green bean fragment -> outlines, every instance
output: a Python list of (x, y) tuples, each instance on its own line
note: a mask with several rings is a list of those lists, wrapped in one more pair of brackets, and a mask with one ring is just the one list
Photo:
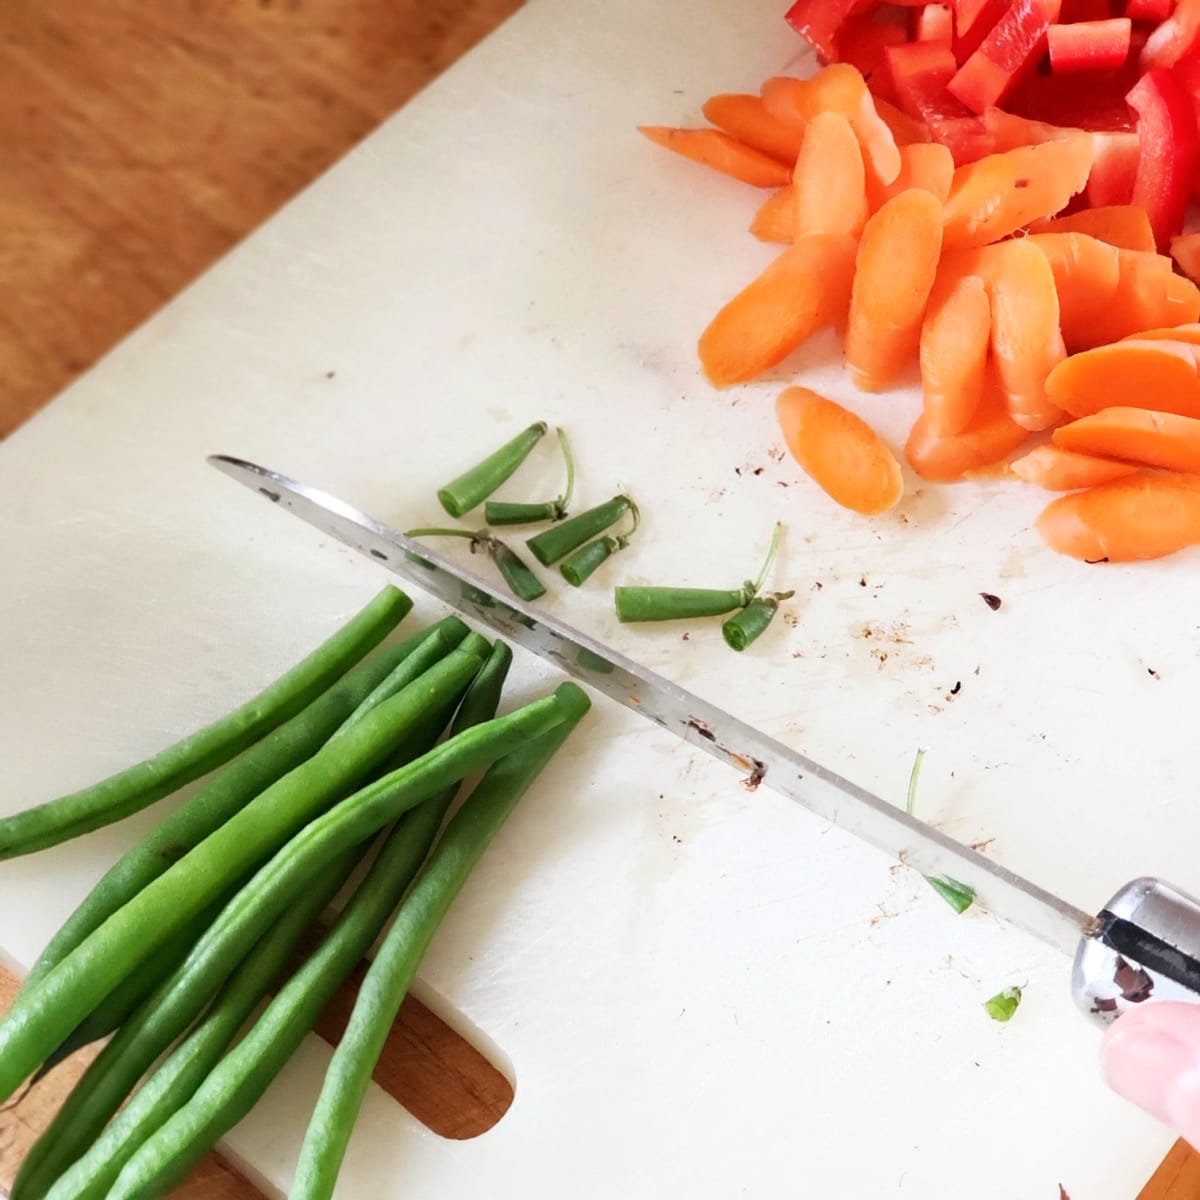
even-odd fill
[(528, 539), (525, 544), (543, 566), (551, 566), (588, 541), (602, 533), (633, 508), (630, 498), (621, 494), (602, 504), (561, 522)]
[(726, 644), (736, 651), (742, 652), (757, 639), (769, 626), (777, 613), (780, 603), (794, 595), (794, 591), (779, 593), (761, 594), (752, 599), (747, 605), (728, 618), (722, 625), (722, 632)]
[(1010, 1020), (1017, 1010), (1022, 998), (1022, 989), (1016, 986), (1003, 989), (984, 1003), (985, 1010), (992, 1019), (998, 1022), (1006, 1022)]
[(13, 1007), (0, 1021), (0, 1101), (9, 1098), (18, 1086), (125, 975), (153, 952), (188, 918), (214, 900), (235, 880), (276, 851), (295, 832), (358, 784), (387, 755), (438, 695), (453, 694), (456, 702), (482, 664), (478, 656), (455, 650), (332, 742), (268, 788), (119, 909), (39, 981), (24, 1003)]
[[(960, 916), (973, 904), (975, 897), (974, 889), (948, 876), (926, 876), (922, 876), (932, 889)], [(910, 773), (906, 803), (906, 813), (911, 816), (914, 812), (919, 778), (926, 751), (926, 747), (918, 747)]]
[(555, 500), (541, 503), (527, 503), (496, 501), (487, 501), (484, 507), (484, 518), (487, 525), (492, 526), (520, 525), (563, 520), (567, 515), (574, 490), (575, 468), (573, 454), (565, 430), (557, 428), (557, 434), (566, 469), (566, 479), (563, 491)]
[(447, 513), (458, 520), (491, 495), (513, 475), (547, 431), (547, 423), (539, 421), (531, 425), (475, 466), (438, 491), (438, 499)]
[(410, 610), (413, 602), (395, 587), (386, 587), (367, 606), (303, 660), (238, 708), (160, 751), (156, 755), (86, 788), (0, 819), (0, 861), (56, 845), (127, 817), (227, 762), (301, 710), (380, 642)]
[(367, 1087), (400, 1005), (440, 923), (473, 868), (516, 805), (591, 706), (582, 690), (569, 683), (572, 712), (562, 725), (495, 763), (448, 825), (386, 935), (360, 987), (350, 1020), (333, 1056), (300, 1152), (289, 1200), (329, 1200)]
[(378, 685), (420, 645), (440, 629), (453, 630), (456, 618), (450, 618), (392, 647), (385, 648), (356, 667), (295, 716), (245, 752), (195, 795), (167, 816), (152, 832), (127, 851), (104, 875), (49, 942), (29, 972), (19, 994), (18, 1003), (46, 973), (118, 909), (270, 785), (316, 753)]
[(472, 553), (480, 549), (485, 550), (514, 594), (526, 601), (533, 601), (545, 594), (546, 589), (532, 570), (512, 548), (486, 530), (473, 531), (436, 527), (424, 527), (406, 531), (405, 537), (456, 537), (468, 539)]
[(62, 1163), (71, 1162), (90, 1145), (144, 1072), (196, 1018), (256, 940), (337, 855), (363, 842), (385, 825), (498, 758), (560, 724), (570, 714), (555, 694), (532, 702), (515, 711), (466, 730), (355, 793), (305, 826), (236, 894), (179, 969), (114, 1036), (78, 1082), (43, 1138), (54, 1145)]
[[(142, 1142), (192, 1096), (261, 1000), (287, 966), (305, 931), (319, 918), (361, 858), (366, 847), (355, 847), (330, 864), (277, 920), (235, 969), (205, 1014), (146, 1080), (86, 1152), (63, 1171), (47, 1192), (40, 1190), (44, 1181), (21, 1167), (11, 1200), (103, 1200), (121, 1168)], [(43, 1177), (59, 1165), (55, 1163), (40, 1173)]]
[(605, 535), (574, 550), (559, 566), (560, 573), (571, 586), (579, 587), (605, 562), (614, 554), (626, 549), (640, 522), (640, 513), (636, 505), (630, 500), (630, 510), (632, 521), (631, 527), (622, 535)]
[(748, 606), (759, 593), (774, 564), (781, 542), (783, 525), (776, 523), (767, 554), (756, 579), (746, 581), (737, 589), (714, 589), (644, 586), (626, 586), (615, 588), (615, 605), (618, 619), (623, 623), (692, 619), (728, 614)]

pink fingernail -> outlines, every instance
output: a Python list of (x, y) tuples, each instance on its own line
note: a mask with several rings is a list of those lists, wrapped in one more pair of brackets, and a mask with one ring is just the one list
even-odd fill
[(1192, 1047), (1160, 1028), (1138, 1019), (1141, 1014), (1135, 1012), (1126, 1015), (1106, 1032), (1102, 1048), (1102, 1068), (1110, 1086), (1120, 1095), (1165, 1123), (1180, 1127), (1194, 1114), (1200, 1077), (1197, 1073), (1197, 1057)]

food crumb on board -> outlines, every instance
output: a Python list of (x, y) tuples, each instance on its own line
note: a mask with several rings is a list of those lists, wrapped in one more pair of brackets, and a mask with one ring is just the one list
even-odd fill
[(690, 633), (684, 632), (682, 635), (682, 641), (686, 641), (690, 640)]
[(1149, 675), (1157, 680), (1161, 680), (1161, 676), (1159, 672), (1155, 669), (1149, 666), (1147, 669)]
[(859, 585), (860, 587), (865, 588), (868, 586), (866, 577), (864, 576), (860, 576)]
[(994, 594), (982, 591), (979, 595), (991, 610), (995, 611), (1000, 609), (1002, 605), (1002, 599), (998, 596)]
[(324, 378), (328, 380), (335, 378), (336, 372), (333, 370), (329, 370), (324, 373)]
[(959, 679), (955, 684), (951, 690), (950, 688), (949, 696), (953, 697), (958, 695), (962, 688), (962, 683)]
[(823, 583), (820, 581), (815, 581), (812, 586), (812, 590), (819, 591), (823, 589)]

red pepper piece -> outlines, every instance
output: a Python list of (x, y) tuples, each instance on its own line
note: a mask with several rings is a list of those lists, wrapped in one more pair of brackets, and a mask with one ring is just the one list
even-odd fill
[(1085, 193), (1089, 207), (1102, 207), (1132, 203), (1139, 158), (1139, 139), (1137, 133), (1132, 130), (1093, 134), (1095, 154)]
[(980, 113), (990, 106), (999, 105), (1034, 66), (1045, 49), (1047, 29), (1058, 19), (1062, 0), (1015, 0), (1008, 10), (949, 83), (948, 90), (973, 112)]
[(1195, 109), (1191, 95), (1174, 72), (1159, 68), (1146, 72), (1126, 97), (1138, 115), (1139, 154), (1132, 200), (1146, 209), (1160, 249), (1165, 250), (1171, 237), (1180, 233), (1200, 150)]
[(962, 65), (979, 47), (1010, 6), (1011, 0), (955, 0), (955, 32), (954, 49), (956, 60)]
[(1065, 24), (1108, 19), (1123, 14), (1123, 7), (1120, 0), (1063, 0), (1058, 22)]
[(886, 48), (886, 54), (897, 101), (901, 108), (911, 116), (929, 122), (944, 118), (967, 116), (969, 111), (947, 92), (947, 85), (957, 71), (957, 63), (950, 47), (939, 43), (918, 41)]
[(1200, 39), (1200, 0), (1179, 0), (1174, 11), (1150, 34), (1141, 54), (1142, 71), (1173, 66), (1192, 50)]
[(886, 54), (888, 46), (905, 44), (908, 40), (907, 20), (902, 10), (896, 9), (891, 12), (868, 13), (852, 16), (841, 25), (836, 37), (836, 60), (854, 65), (867, 82), (872, 93), (892, 103), (898, 103)]
[(836, 36), (843, 23), (857, 7), (856, 0), (797, 0), (786, 13), (785, 20), (813, 46), (822, 62), (835, 61), (837, 56)]
[(1163, 21), (1169, 17), (1175, 5), (1175, 0), (1128, 0), (1125, 10), (1127, 16), (1134, 20), (1158, 23)]
[(1047, 32), (1048, 51), (1052, 70), (1060, 74), (1078, 71), (1090, 71), (1119, 68), (1128, 59), (1131, 45), (1132, 23), (1129, 17), (1103, 20), (1051, 25)]
[(1017, 115), (1061, 126), (1081, 128), (1091, 131), (1131, 130), (1134, 126), (1135, 118), (1124, 97), (1139, 79), (1136, 58), (1131, 55), (1130, 60), (1118, 70), (1063, 74), (1032, 73), (1013, 91), (1004, 107)]
[(953, 13), (949, 5), (940, 3), (924, 4), (917, 15), (916, 30), (916, 40), (953, 46)]

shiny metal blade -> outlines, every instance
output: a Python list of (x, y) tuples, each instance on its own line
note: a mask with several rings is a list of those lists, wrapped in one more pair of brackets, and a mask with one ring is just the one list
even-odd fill
[(748, 789), (763, 784), (926, 875), (944, 875), (975, 890), (978, 903), (1068, 954), (1072, 955), (1091, 916), (911, 816), (786, 745), (577, 630), (513, 596), (499, 592), (493, 583), (464, 569), (419, 541), (410, 539), (329, 494), (246, 461), (214, 455), (208, 461), (229, 476), (470, 617), (740, 771)]

